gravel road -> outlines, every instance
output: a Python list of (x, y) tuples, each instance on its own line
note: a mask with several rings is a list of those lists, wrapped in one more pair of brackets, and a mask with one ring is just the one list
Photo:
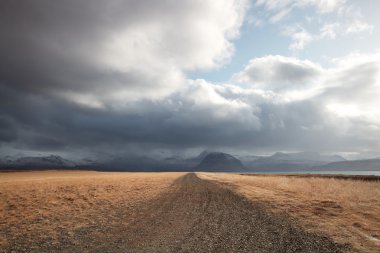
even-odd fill
[(97, 227), (96, 224), (76, 230), (74, 235), (69, 238), (62, 232), (60, 243), (55, 245), (43, 243), (33, 249), (37, 252), (174, 252), (292, 252), (311, 252), (315, 253), (344, 252), (346, 246), (338, 245), (326, 236), (308, 233), (286, 216), (270, 214), (259, 204), (255, 204), (219, 184), (198, 178), (196, 174), (190, 173), (177, 179), (167, 192), (163, 193), (153, 201), (141, 204), (133, 210), (120, 211), (123, 218), (129, 221), (114, 222), (108, 226)]

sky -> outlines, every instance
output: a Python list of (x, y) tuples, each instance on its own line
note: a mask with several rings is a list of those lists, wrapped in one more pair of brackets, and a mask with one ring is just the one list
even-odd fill
[(376, 11), (380, 9), (380, 1), (326, 0), (165, 0), (161, 1), (149, 0), (65, 0), (61, 1), (39, 0), (2, 0), (0, 7), (0, 156), (58, 154), (74, 159), (129, 154), (154, 156), (189, 155), (205, 150), (217, 150), (240, 154), (268, 154), (278, 151), (292, 152), (305, 151), (341, 154), (349, 158), (380, 156), (380, 18)]

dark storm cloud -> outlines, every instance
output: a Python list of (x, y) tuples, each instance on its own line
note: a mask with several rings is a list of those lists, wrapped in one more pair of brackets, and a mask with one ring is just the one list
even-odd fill
[[(50, 150), (105, 146), (112, 149), (115, 144), (121, 146), (133, 143), (154, 143), (162, 145), (187, 146), (209, 141), (217, 142), (219, 138), (207, 137), (207, 133), (212, 127), (212, 122), (187, 125), (172, 120), (178, 114), (165, 105), (165, 98), (187, 82), (183, 75), (185, 70), (214, 68), (231, 56), (232, 48), (230, 41), (238, 35), (246, 6), (246, 1), (225, 0), (217, 3), (212, 1), (136, 1), (132, 0), (98, 1), (76, 1), (69, 0), (53, 2), (45, 0), (29, 1), (7, 1), (0, 2), (0, 138), (2, 147), (12, 147), (27, 150)], [(193, 131), (200, 133), (193, 137)]]
[(85, 91), (90, 88), (95, 89), (101, 89), (105, 81), (123, 81), (123, 85), (134, 85), (136, 78), (132, 77), (138, 72), (131, 73), (110, 69), (98, 62), (97, 54), (101, 52), (105, 39), (122, 28), (127, 29), (135, 23), (142, 21), (145, 15), (154, 15), (149, 10), (154, 8), (145, 8), (151, 4), (144, 1), (114, 1), (114, 4), (108, 4), (104, 1), (60, 1), (55, 3), (37, 0), (38, 1), (1, 1), (0, 6), (0, 23), (1, 47), (0, 56), (2, 60), (0, 65), (2, 81), (13, 87), (34, 92), (44, 93), (56, 89), (80, 91)]
[(15, 141), (16, 137), (17, 139), (17, 134), (15, 126), (13, 125), (11, 120), (10, 119), (5, 117), (1, 117), (0, 120), (0, 142), (10, 142)]
[[(66, 146), (73, 147), (104, 145), (110, 148), (114, 145), (119, 145), (131, 143), (159, 143), (163, 146), (182, 147), (189, 147), (195, 145), (225, 145), (227, 140), (232, 145), (237, 144), (244, 139), (242, 130), (248, 132), (248, 128), (232, 117), (221, 118), (213, 117), (205, 106), (195, 113), (193, 104), (185, 98), (173, 96), (169, 98), (172, 102), (168, 104), (166, 99), (158, 102), (142, 101), (135, 106), (144, 109), (139, 112), (123, 112), (111, 110), (102, 110), (79, 107), (75, 104), (71, 104), (61, 100), (31, 96), (24, 96), (23, 103), (13, 107), (16, 104), (8, 103), (8, 107), (2, 107), (1, 114), (12, 116), (18, 127), (20, 145), (26, 145), (30, 148), (44, 150), (48, 148), (53, 148)], [(177, 109), (173, 110), (173, 100)], [(224, 135), (227, 139), (219, 138)], [(216, 129), (215, 124), (219, 125)], [(16, 101), (17, 97), (13, 97)], [(8, 123), (7, 127), (11, 127)], [(251, 128), (255, 128), (254, 124)]]

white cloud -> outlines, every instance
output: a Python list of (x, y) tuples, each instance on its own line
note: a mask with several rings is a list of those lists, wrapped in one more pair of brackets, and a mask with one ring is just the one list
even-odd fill
[(263, 24), (263, 20), (252, 15), (248, 15), (245, 19), (245, 22), (246, 20), (247, 24), (252, 25), (256, 27), (261, 27)]
[[(269, 127), (274, 131), (270, 135), (275, 136), (277, 131), (293, 138), (294, 143), (308, 142), (313, 148), (326, 146), (313, 137), (330, 139), (329, 145), (337, 150), (367, 150), (380, 148), (380, 50), (372, 54), (353, 54), (332, 61), (332, 68), (323, 68), (318, 63), (281, 56), (268, 56), (252, 59), (242, 72), (235, 75), (235, 80), (247, 86), (231, 93), (223, 92), (233, 99), (238, 98), (256, 107), (260, 113), (261, 134), (265, 135), (264, 127)], [(293, 132), (294, 128), (299, 129), (297, 134)]]
[(336, 38), (338, 33), (339, 33), (338, 29), (339, 29), (341, 25), (338, 23), (332, 23), (330, 24), (325, 24), (320, 30), (320, 38), (325, 39), (323, 38), (334, 39)]
[(268, 56), (252, 59), (242, 72), (235, 75), (235, 80), (244, 83), (249, 84), (251, 88), (274, 92), (274, 96), (270, 99), (273, 101), (292, 102), (308, 99), (318, 101), (320, 110), (326, 110), (330, 114), (342, 118), (355, 120), (359, 119), (367, 124), (380, 126), (380, 102), (378, 98), (380, 97), (380, 50), (375, 53), (370, 55), (362, 54), (352, 54), (342, 58), (332, 60), (333, 67), (329, 68), (323, 68), (318, 64), (305, 60), (280, 56)]
[(343, 7), (346, 3), (348, 1), (344, 0), (307, 0), (303, 2), (307, 2), (311, 5), (313, 5), (317, 6), (318, 10), (319, 10), (324, 13), (327, 13), (332, 12), (338, 10)]
[(264, 7), (268, 10), (276, 12), (281, 11), (285, 9), (293, 9), (298, 8), (315, 7), (319, 11), (323, 13), (327, 13), (339, 10), (341, 8), (346, 4), (346, 0), (256, 0), (256, 6), (260, 6)]
[(289, 15), (291, 11), (291, 8), (286, 8), (288, 9), (284, 9), (278, 12), (270, 18), (270, 22), (273, 23), (277, 23), (281, 21)]
[(378, 98), (380, 97), (380, 50), (372, 54), (351, 54), (346, 57), (332, 60), (336, 67), (328, 70), (328, 80), (329, 84), (326, 88), (323, 97), (330, 111), (335, 113), (340, 117), (361, 119), (369, 124), (375, 124), (380, 126), (380, 102)]
[(364, 32), (372, 32), (374, 28), (373, 26), (368, 24), (368, 23), (358, 20), (355, 20), (355, 21), (348, 25), (348, 26), (346, 29), (346, 33), (348, 34)]
[(179, 124), (185, 124), (186, 121), (190, 124), (211, 124), (213, 127), (216, 124), (225, 124), (226, 122), (230, 122), (242, 128), (248, 128), (252, 130), (260, 128), (260, 121), (255, 112), (255, 108), (240, 99), (231, 99), (227, 96), (224, 96), (220, 89), (229, 89), (232, 87), (230, 86), (219, 85), (210, 83), (202, 79), (196, 80), (188, 80), (189, 84), (181, 89), (178, 93), (173, 95), (171, 99), (180, 103), (183, 110), (175, 117), (171, 119)]
[[(312, 42), (324, 39), (335, 39), (341, 36), (357, 36), (358, 33), (370, 33), (374, 30), (374, 26), (366, 21), (358, 6), (346, 0), (256, 0), (255, 7), (264, 8), (266, 12), (264, 16), (268, 19), (269, 23), (279, 25), (282, 34), (291, 38), (291, 42), (288, 49), (295, 52), (304, 50), (307, 45)], [(301, 15), (297, 12), (301, 10), (303, 11), (308, 8), (312, 10), (306, 15)], [(330, 20), (327, 23), (323, 20)]]
[(307, 44), (311, 42), (313, 40), (313, 36), (310, 33), (303, 29), (297, 31), (295, 31), (290, 34), (291, 39), (292, 37), (292, 42), (289, 46), (289, 49), (293, 51), (303, 50)]
[(276, 56), (271, 55), (258, 58), (252, 59), (248, 64), (243, 71), (235, 75), (235, 81), (250, 83), (252, 87), (259, 88), (266, 90), (277, 91), (285, 91), (309, 88), (313, 84), (319, 79), (322, 70), (321, 66), (310, 61), (276, 55)]
[(334, 39), (338, 36), (346, 35), (344, 36), (367, 32), (368, 33), (372, 33), (372, 32), (374, 28), (375, 27), (363, 21), (358, 20), (354, 19), (355, 20), (347, 21), (344, 23), (337, 23), (339, 22), (325, 24), (320, 28), (320, 32), (319, 36), (314, 36), (318, 39)]

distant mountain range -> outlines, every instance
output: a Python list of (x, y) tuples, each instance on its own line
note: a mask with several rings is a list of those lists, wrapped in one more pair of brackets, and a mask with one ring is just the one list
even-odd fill
[(286, 153), (278, 152), (268, 158), (281, 161), (302, 161), (323, 162), (330, 162), (345, 161), (347, 160), (338, 155), (322, 155), (317, 152), (306, 152), (290, 153)]
[(231, 155), (225, 153), (217, 152), (213, 152), (205, 155), (199, 164), (193, 169), (196, 171), (206, 171), (210, 172), (227, 171), (243, 171), (246, 169), (245, 168), (240, 160)]
[(270, 156), (257, 156), (253, 155), (236, 157), (226, 153), (205, 151), (192, 158), (170, 157), (163, 159), (155, 159), (143, 156), (137, 157), (115, 157), (105, 160), (99, 161), (87, 159), (76, 163), (56, 155), (36, 157), (20, 157), (22, 158), (3, 157), (0, 161), (0, 169), (6, 170), (21, 169), (75, 169), (90, 170), (113, 171), (208, 171), (219, 172), (255, 172), (276, 171), (280, 172), (295, 171), (316, 171), (363, 170), (380, 170), (380, 159), (354, 160), (349, 161), (338, 155), (324, 155), (314, 152), (310, 152), (288, 153), (278, 152)]
[(319, 166), (315, 168), (316, 170), (331, 171), (339, 171), (344, 170), (351, 171), (349, 170), (365, 171), (379, 171), (380, 169), (380, 158), (375, 158), (377, 159), (356, 160), (348, 161), (342, 161), (329, 163), (325, 165)]
[(56, 155), (49, 155), (51, 156), (35, 157), (24, 157), (13, 159), (10, 157), (6, 157), (0, 161), (0, 167), (4, 168), (8, 168), (13, 169), (11, 168), (24, 169), (54, 169), (75, 168), (76, 164), (73, 162)]
[(292, 170), (301, 170), (310, 169), (319, 166), (325, 165), (332, 162), (337, 162), (346, 161), (344, 158), (338, 155), (322, 155), (316, 152), (309, 152), (287, 153), (277, 152), (271, 156), (265, 157), (260, 157), (256, 159), (245, 160), (243, 158), (243, 163), (248, 169), (256, 171), (265, 170), (273, 171)]

